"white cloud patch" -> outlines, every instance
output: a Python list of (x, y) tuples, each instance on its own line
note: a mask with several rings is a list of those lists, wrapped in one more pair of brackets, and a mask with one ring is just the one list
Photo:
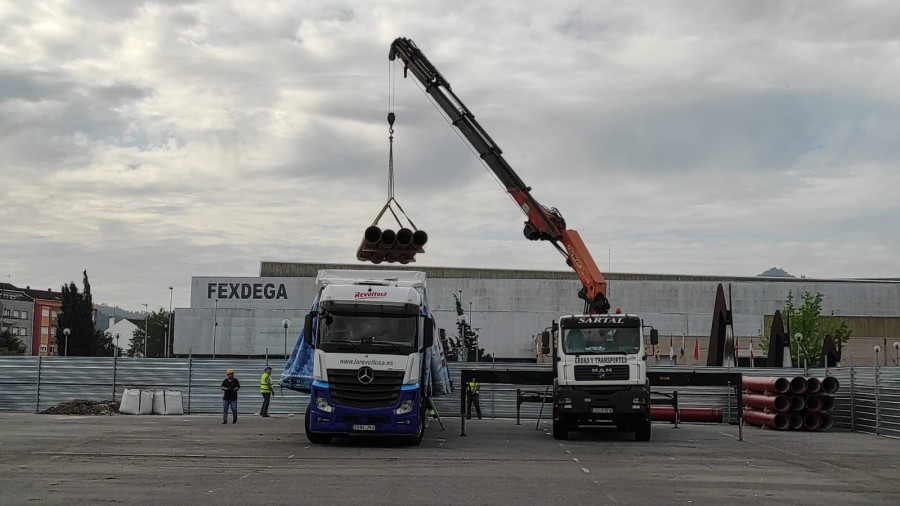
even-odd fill
[(394, 92), (396, 196), (418, 226), (431, 235), (422, 265), (565, 270), (563, 259), (550, 245), (527, 242), (521, 234), (523, 215), (397, 63), (391, 88), (388, 46), (397, 35), (411, 37), (445, 76), (541, 203), (560, 209), (571, 228), (580, 231), (602, 269), (617, 272), (754, 275), (774, 265), (799, 275), (827, 277), (897, 277), (900, 229), (896, 196), (900, 99), (895, 77), (900, 74), (900, 8), (889, 2), (818, 2), (814, 4), (749, 1), (700, 5), (690, 2), (557, 2), (552, 9), (541, 3), (358, 1), (231, 2), (49, 1), (29, 5), (0, 0), (0, 240), (0, 275), (9, 274), (14, 284), (56, 288), (88, 271), (96, 299), (139, 309), (142, 302), (165, 306), (168, 285), (176, 286), (176, 305), (186, 305), (191, 275), (256, 275), (260, 261), (353, 262), (362, 232), (386, 200), (389, 91)]

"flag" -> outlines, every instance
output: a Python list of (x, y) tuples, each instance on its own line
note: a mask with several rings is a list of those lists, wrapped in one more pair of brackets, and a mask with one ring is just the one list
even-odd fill
[(683, 335), (680, 351), (680, 358), (683, 360), (685, 356), (685, 342), (684, 344), (685, 339)]
[(673, 339), (671, 335), (670, 336), (669, 356), (670, 360), (674, 360), (674, 354)]
[(698, 337), (695, 341), (694, 353), (693, 354), (694, 360), (699, 360), (699, 339)]

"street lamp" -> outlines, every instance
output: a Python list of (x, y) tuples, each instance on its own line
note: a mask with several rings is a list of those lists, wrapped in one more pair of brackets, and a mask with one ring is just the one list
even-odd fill
[(148, 326), (149, 315), (148, 308), (148, 303), (141, 304), (145, 307), (145, 330), (144, 347), (143, 358), (147, 358), (148, 343), (149, 339)]
[(72, 331), (68, 328), (63, 328), (63, 333), (65, 337), (64, 346), (64, 356), (68, 357), (67, 356), (67, 345), (68, 337), (71, 332)]
[(173, 316), (172, 309), (173, 291), (173, 287), (169, 285), (170, 295), (169, 318), (169, 322), (167, 330), (167, 335), (165, 351), (165, 357), (169, 358), (170, 340), (173, 341), (173, 337), (172, 330), (173, 332), (172, 323)]
[(287, 332), (290, 325), (290, 320), (288, 319), (283, 319), (281, 323), (284, 329), (284, 357), (286, 358), (288, 357), (287, 352)]

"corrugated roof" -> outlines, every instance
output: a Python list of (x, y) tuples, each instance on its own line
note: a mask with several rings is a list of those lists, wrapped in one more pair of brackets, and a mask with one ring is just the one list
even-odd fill
[[(391, 265), (304, 263), (261, 261), (260, 277), (315, 277), (320, 269), (364, 269), (387, 270), (409, 270), (424, 271), (429, 278), (529, 279), (578, 280), (577, 275), (571, 271), (515, 270), (501, 269), (444, 267), (434, 267)], [(603, 273), (607, 280), (639, 281), (644, 280), (660, 281), (737, 282), (753, 282), (757, 281), (790, 283), (822, 281), (834, 282), (873, 283), (899, 283), (897, 279), (825, 279), (751, 276), (722, 276), (666, 274), (618, 273)]]

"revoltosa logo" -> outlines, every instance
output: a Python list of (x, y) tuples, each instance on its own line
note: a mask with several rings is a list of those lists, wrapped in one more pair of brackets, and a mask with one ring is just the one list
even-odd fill
[(354, 295), (354, 299), (382, 298), (387, 296), (387, 292), (379, 292), (375, 291), (369, 292), (361, 292), (357, 291)]

